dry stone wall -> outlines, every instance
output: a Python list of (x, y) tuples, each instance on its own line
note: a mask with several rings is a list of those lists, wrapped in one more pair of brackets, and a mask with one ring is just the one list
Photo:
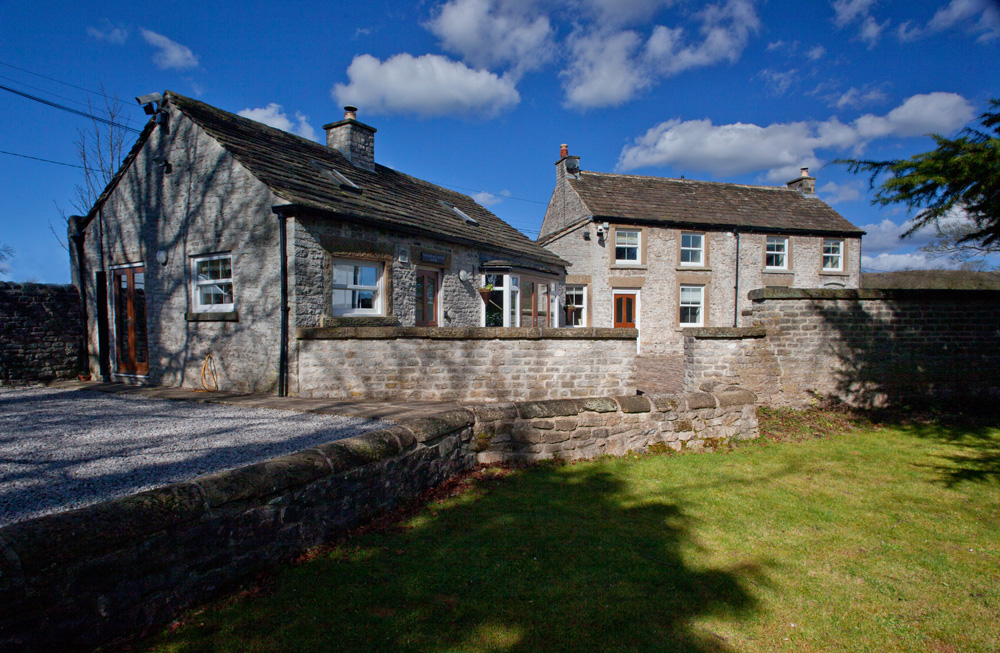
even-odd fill
[(277, 562), (288, 560), (351, 529), (480, 462), (526, 462), (548, 458), (573, 459), (661, 448), (700, 450), (728, 440), (757, 437), (754, 396), (744, 390), (724, 386), (684, 396), (627, 396), (488, 405), (448, 411), (235, 470), (230, 470), (84, 508), (0, 527), (0, 651), (85, 650), (162, 625), (183, 610)]
[(72, 378), (80, 372), (78, 359), (83, 331), (81, 321), (79, 294), (72, 285), (23, 284), (0, 282), (0, 383), (13, 384), (46, 382), (54, 380)]
[(300, 396), (352, 399), (453, 400), (475, 402), (552, 399), (634, 393), (636, 334), (634, 329), (560, 329), (457, 327), (447, 328), (397, 327), (337, 327), (298, 330), (296, 385), (291, 389)]
[(917, 402), (960, 403), (967, 408), (975, 398), (996, 397), (1000, 388), (1000, 292), (948, 290), (842, 290), (768, 289), (751, 291), (753, 327), (731, 331), (695, 329), (685, 333), (685, 388), (694, 389), (706, 382), (737, 383), (753, 391), (764, 404), (800, 407), (832, 397), (859, 406), (893, 406)]

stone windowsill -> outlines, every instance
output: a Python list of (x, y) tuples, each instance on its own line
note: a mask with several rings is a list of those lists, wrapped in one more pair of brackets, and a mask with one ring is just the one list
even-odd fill
[(189, 322), (239, 322), (238, 312), (234, 310), (226, 312), (189, 312), (185, 313), (185, 320)]
[(611, 270), (643, 270), (643, 271), (648, 269), (648, 265), (633, 264), (612, 264), (610, 267)]
[(840, 271), (821, 271), (819, 274), (824, 277), (839, 277), (846, 278), (850, 276), (850, 272)]
[(676, 266), (674, 271), (681, 272), (712, 272), (712, 267), (697, 266)]
[(795, 273), (794, 270), (784, 269), (777, 269), (763, 268), (763, 275), (781, 275), (794, 276)]

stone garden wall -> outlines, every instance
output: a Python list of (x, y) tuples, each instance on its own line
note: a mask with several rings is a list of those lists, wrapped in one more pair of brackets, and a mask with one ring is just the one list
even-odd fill
[(834, 398), (859, 406), (888, 406), (932, 402), (939, 406), (956, 403), (967, 407), (976, 398), (996, 397), (1000, 389), (1000, 291), (968, 290), (834, 290), (765, 289), (750, 292), (753, 303), (751, 327), (738, 329), (691, 329), (685, 334), (685, 388), (694, 389), (706, 382), (736, 383), (754, 392), (762, 404), (802, 407), (821, 399)]
[(752, 393), (722, 386), (712, 393), (700, 392), (671, 398), (638, 396), (498, 404), (454, 410), (238, 469), (222, 472), (84, 508), (11, 524), (0, 529), (0, 651), (84, 650), (163, 625), (181, 611), (270, 566), (330, 540), (480, 462), (518, 462), (552, 458), (573, 459), (651, 449), (707, 449), (731, 439), (754, 438), (758, 434)]
[(401, 327), (333, 327), (299, 329), (291, 392), (299, 396), (357, 399), (488, 402), (537, 400), (635, 393), (636, 329), (561, 328)]
[(78, 359), (82, 335), (79, 295), (77, 290), (71, 285), (24, 284), (0, 282), (0, 383), (9, 384), (35, 383), (75, 377), (80, 372)]

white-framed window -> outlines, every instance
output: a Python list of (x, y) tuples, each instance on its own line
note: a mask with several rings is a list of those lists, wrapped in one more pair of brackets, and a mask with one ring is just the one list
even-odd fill
[(235, 309), (232, 256), (229, 252), (200, 256), (191, 257), (192, 278), (192, 304), (193, 312), (231, 312)]
[(681, 285), (680, 290), (679, 313), (679, 326), (684, 327), (700, 327), (704, 325), (704, 286), (688, 285)]
[(639, 251), (640, 251), (640, 230), (615, 229), (615, 264), (636, 265), (640, 263)]
[(697, 233), (687, 233), (681, 232), (680, 259), (680, 266), (704, 266), (704, 235)]
[(340, 316), (383, 315), (382, 287), (384, 263), (345, 259), (333, 259), (332, 283), (332, 315)]
[(586, 286), (582, 285), (567, 285), (565, 289), (565, 305), (568, 310), (570, 306), (574, 309), (566, 311), (566, 326), (571, 327), (582, 327), (586, 326), (586, 314), (587, 310), (586, 301)]
[(823, 244), (822, 271), (843, 271), (844, 267), (843, 262), (843, 241), (838, 239), (824, 239)]
[(779, 236), (767, 236), (765, 254), (765, 267), (771, 269), (787, 269), (788, 257), (788, 238)]

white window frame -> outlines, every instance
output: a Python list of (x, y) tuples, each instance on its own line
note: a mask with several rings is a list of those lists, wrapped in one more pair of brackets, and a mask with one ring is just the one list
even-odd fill
[[(356, 259), (337, 258), (332, 260), (334, 270), (339, 266), (364, 267), (371, 267), (377, 270), (377, 280), (375, 286), (370, 286), (352, 283), (342, 284), (333, 283), (331, 278), (331, 312), (334, 317), (373, 316), (379, 316), (384, 315), (383, 289), (384, 285), (385, 262)], [(345, 309), (332, 306), (332, 294), (334, 290), (365, 291), (374, 291), (374, 308), (351, 308)]]
[[(233, 312), (235, 308), (235, 286), (233, 278), (234, 272), (234, 260), (231, 252), (221, 252), (215, 254), (192, 256), (190, 261), (191, 267), (191, 283), (192, 313), (218, 313)], [(200, 289), (207, 286), (222, 285), (227, 284), (231, 287), (232, 302), (221, 304), (202, 304)], [(226, 278), (214, 279), (199, 279), (198, 268), (198, 263), (228, 259), (230, 276)]]
[[(833, 239), (827, 238), (823, 240), (822, 249), (822, 271), (827, 272), (842, 272), (844, 269), (844, 254), (845, 244), (843, 239)], [(827, 266), (827, 258), (835, 258), (837, 262), (837, 266)], [(836, 245), (836, 253), (828, 253), (827, 248), (831, 245)]]
[[(587, 285), (573, 284), (566, 284), (565, 289), (567, 306), (572, 305), (577, 307), (580, 312), (580, 322), (578, 325), (566, 324), (567, 327), (576, 328), (587, 327)], [(572, 293), (575, 295), (579, 295), (582, 300), (580, 304), (570, 304), (568, 296)]]
[[(502, 312), (503, 316), (502, 327), (514, 327), (519, 326), (520, 316), (520, 279), (518, 275), (498, 272), (489, 272), (483, 274), (481, 278), (481, 287), (485, 287), (489, 277), (499, 277), (502, 285), (494, 284), (494, 291), (502, 291)], [(487, 302), (482, 302), (480, 325), (486, 327), (486, 320)]]
[[(680, 237), (680, 256), (679, 265), (685, 267), (704, 267), (705, 263), (705, 234), (692, 232), (681, 232)], [(698, 256), (697, 261), (684, 261), (684, 254), (686, 251), (693, 252), (697, 252)], [(698, 238), (698, 247), (689, 246), (685, 246), (684, 241), (685, 237), (694, 238)]]
[[(641, 247), (642, 231), (639, 229), (619, 229), (615, 228), (614, 246), (615, 250), (614, 255), (616, 265), (632, 265), (637, 266), (642, 264), (641, 257)], [(618, 258), (618, 251), (619, 247), (630, 249), (634, 247), (635, 251), (635, 260), (625, 258), (622, 259)], [(631, 234), (635, 234), (635, 245), (629, 244), (619, 245), (619, 235), (626, 236)]]
[[(765, 243), (765, 269), (774, 270), (788, 270), (789, 241), (788, 237), (776, 236), (767, 236)], [(781, 256), (781, 265), (768, 265), (768, 258), (771, 256)], [(777, 247), (780, 243), (780, 249)]]
[[(694, 327), (703, 327), (705, 322), (705, 286), (701, 285), (685, 284), (680, 284), (678, 292), (678, 300), (679, 304), (678, 311), (678, 325), (683, 328)], [(698, 311), (698, 318), (697, 322), (683, 322), (681, 317), (683, 308), (697, 307)], [(685, 290), (698, 290), (698, 300), (695, 304), (690, 302), (685, 303)]]

